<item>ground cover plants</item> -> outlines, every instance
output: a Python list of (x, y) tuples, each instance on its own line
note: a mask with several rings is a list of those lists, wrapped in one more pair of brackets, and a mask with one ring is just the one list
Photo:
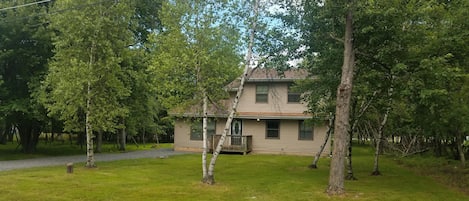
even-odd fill
[(274, 200), (386, 200), (423, 200), (427, 201), (438, 200), (468, 200), (469, 196), (455, 188), (447, 187), (431, 177), (419, 174), (405, 166), (398, 163), (391, 157), (384, 157), (381, 161), (381, 168), (382, 176), (370, 176), (373, 163), (369, 149), (364, 147), (355, 148), (354, 168), (357, 181), (346, 181), (346, 187), (347, 191), (346, 195), (338, 197), (329, 197), (324, 192), (328, 181), (329, 159), (323, 158), (317, 170), (311, 170), (307, 166), (313, 158), (305, 156), (265, 155), (222, 155), (219, 160), (217, 168), (217, 182), (213, 187), (200, 183), (201, 173), (200, 154), (191, 154), (161, 158), (157, 157), (146, 159), (126, 160), (110, 162), (100, 162), (98, 168), (92, 169), (83, 168), (84, 164), (77, 164), (73, 174), (67, 174), (64, 166), (48, 167), (0, 172), (0, 200), (158, 200)]

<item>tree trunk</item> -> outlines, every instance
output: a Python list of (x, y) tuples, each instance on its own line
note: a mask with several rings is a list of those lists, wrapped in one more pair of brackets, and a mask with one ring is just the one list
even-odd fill
[[(380, 128), (378, 130), (378, 135), (376, 140), (375, 151), (374, 164), (373, 171), (371, 175), (376, 176), (381, 175), (381, 174), (379, 170), (379, 158), (381, 146), (382, 134), (382, 129), (380, 124)], [(386, 113), (384, 119), (388, 119), (387, 118), (387, 115)], [(382, 120), (384, 121), (386, 120)]]
[(126, 132), (125, 128), (121, 128), (123, 129), (120, 129), (119, 145), (119, 149), (117, 150), (122, 151), (126, 151)]
[(391, 76), (391, 85), (389, 89), (388, 90), (388, 94), (387, 94), (389, 99), (388, 101), (388, 105), (386, 109), (385, 113), (378, 129), (378, 134), (376, 142), (375, 153), (374, 166), (372, 174), (376, 176), (381, 174), (379, 170), (379, 156), (381, 152), (381, 141), (383, 140), (384, 132), (384, 128), (387, 122), (388, 117), (391, 110), (392, 100), (393, 84), (392, 86), (393, 79)]
[(90, 82), (88, 82), (88, 96), (86, 105), (87, 105), (86, 117), (85, 122), (86, 120), (86, 133), (87, 155), (87, 159), (85, 167), (91, 168), (96, 167), (94, 158), (93, 141), (93, 135), (92, 126), (90, 121), (91, 111), (91, 96), (90, 98), (91, 90)]
[(146, 145), (145, 138), (145, 131), (146, 133), (145, 128), (143, 128), (142, 139), (142, 143), (144, 147)]
[(5, 128), (0, 130), (0, 144), (6, 144), (7, 140), (7, 130), (8, 130), (5, 126)]
[[(93, 137), (93, 133), (91, 120), (92, 110), (92, 91), (91, 82), (92, 81), (88, 80), (87, 84), (87, 88), (86, 109), (85, 119), (86, 133), (87, 154), (87, 158), (85, 167), (91, 168), (96, 167), (95, 161), (94, 158)], [(93, 43), (90, 49), (89, 60), (89, 65), (88, 67), (90, 71), (94, 62), (94, 56), (93, 58), (94, 50), (94, 43)]]
[(102, 151), (102, 143), (103, 133), (102, 131), (98, 131), (96, 146), (96, 153), (101, 153)]
[(347, 164), (346, 167), (347, 173), (345, 179), (348, 180), (357, 180), (356, 176), (355, 178), (353, 173), (352, 156), (352, 149), (353, 131), (353, 127), (355, 126), (352, 126), (352, 127), (348, 133), (348, 138), (349, 140), (347, 144), (347, 155), (346, 160)]
[(330, 137), (333, 130), (333, 128), (334, 118), (332, 114), (331, 114), (329, 118), (328, 130), (327, 130), (325, 138), (323, 143), (320, 147), (320, 150), (317, 152), (313, 161), (308, 167), (312, 169), (317, 169), (317, 164), (321, 155), (324, 150), (324, 149), (328, 142)]
[(20, 143), (22, 152), (27, 153), (34, 153), (36, 149), (36, 147), (38, 140), (40, 134), (39, 127), (36, 122), (28, 120), (19, 120), (21, 121), (18, 125), (18, 130), (20, 137)]
[(459, 158), (461, 162), (461, 166), (464, 168), (466, 167), (465, 152), (464, 154), (463, 145), (463, 138), (462, 133), (458, 131), (456, 134), (456, 144), (459, 156)]
[(241, 97), (243, 92), (245, 80), (247, 79), (248, 75), (249, 67), (251, 62), (253, 45), (257, 22), (259, 2), (259, 0), (255, 0), (253, 11), (254, 13), (254, 18), (252, 24), (250, 32), (248, 48), (243, 75), (241, 78), (240, 85), (238, 88), (237, 93), (233, 101), (232, 107), (229, 115), (226, 122), (224, 130), (214, 151), (210, 162), (208, 172), (207, 179), (204, 179), (204, 183), (213, 185), (215, 183), (214, 174), (215, 163), (222, 148), (227, 135), (231, 127), (232, 121), (236, 112), (240, 97)]
[[(13, 143), (14, 142), (15, 134), (17, 134), (17, 133), (16, 132), (16, 127), (14, 125), (10, 125), (10, 127), (8, 127), (7, 136), (8, 139), (6, 140)], [(16, 139), (17, 137), (17, 135), (16, 135)], [(18, 139), (17, 140), (18, 142)]]
[(202, 166), (203, 176), (202, 181), (203, 183), (207, 183), (208, 178), (207, 167), (207, 148), (208, 150), (207, 143), (208, 143), (207, 136), (207, 123), (208, 119), (207, 114), (208, 103), (208, 99), (206, 91), (204, 89), (203, 96), (203, 127), (202, 125), (203, 131), (202, 130), (203, 139), (203, 143), (202, 162)]
[(155, 137), (155, 138), (157, 146), (158, 148), (160, 146), (159, 137), (159, 136), (156, 132)]
[[(344, 44), (344, 59), (342, 68), (341, 81), (340, 85), (338, 86), (337, 95), (336, 110), (334, 132), (334, 138), (332, 158), (330, 168), (329, 183), (326, 192), (330, 195), (340, 195), (345, 193), (344, 182), (344, 162), (346, 150), (345, 150), (347, 143), (347, 136), (350, 128), (349, 121), (350, 104), (353, 82), (353, 77), (355, 61), (355, 56), (353, 50), (353, 37), (352, 39), (353, 27), (352, 10), (349, 8), (346, 15), (346, 20)], [(351, 3), (351, 0), (348, 2)]]

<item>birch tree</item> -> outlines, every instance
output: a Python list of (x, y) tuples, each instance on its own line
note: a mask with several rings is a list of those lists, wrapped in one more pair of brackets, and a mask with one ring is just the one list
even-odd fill
[(319, 151), (315, 154), (314, 159), (310, 165), (308, 167), (313, 169), (317, 169), (318, 167), (318, 162), (328, 142), (331, 137), (331, 135), (333, 132), (334, 119), (332, 114), (330, 114), (328, 122), (328, 125), (325, 137), (324, 138), (323, 142), (320, 147)]
[(236, 95), (233, 100), (232, 106), (226, 122), (225, 127), (217, 145), (213, 153), (213, 155), (210, 161), (207, 178), (204, 178), (204, 183), (213, 185), (215, 182), (214, 176), (214, 172), (216, 161), (220, 153), (227, 135), (230, 129), (232, 121), (236, 112), (240, 97), (241, 97), (244, 89), (244, 84), (248, 76), (248, 72), (252, 59), (252, 52), (254, 40), (256, 29), (259, 4), (259, 0), (255, 0), (253, 7), (253, 17), (251, 23), (249, 38), (249, 42), (248, 44), (245, 64), (239, 87), (238, 87)]
[(203, 126), (202, 143), (202, 181), (206, 181), (208, 168), (206, 163), (208, 147), (207, 125), (209, 104), (217, 104), (218, 100), (228, 95), (222, 88), (235, 78), (239, 71), (239, 57), (237, 50), (239, 41), (238, 30), (226, 17), (226, 4), (222, 1), (201, 1), (197, 0), (191, 1), (180, 0), (178, 1), (167, 1), (163, 3), (160, 19), (163, 27), (162, 31), (153, 36), (153, 43), (155, 53), (149, 70), (154, 74), (154, 80), (160, 99), (166, 107), (176, 113), (190, 111), (197, 117), (202, 117)]
[(87, 156), (85, 167), (96, 167), (93, 146), (94, 130), (113, 131), (120, 126), (118, 120), (127, 114), (127, 110), (121, 103), (122, 99), (129, 95), (130, 90), (122, 83), (121, 56), (132, 42), (132, 34), (128, 29), (129, 20), (132, 13), (127, 4), (111, 1), (104, 2), (91, 0), (83, 1), (62, 0), (55, 2), (54, 8), (56, 11), (67, 10), (67, 12), (60, 12), (51, 17), (51, 25), (57, 33), (53, 39), (55, 47), (55, 55), (49, 64), (49, 73), (43, 87), (48, 94), (48, 100), (46, 104), (50, 115), (58, 115), (65, 123), (65, 129), (69, 131), (86, 132)]

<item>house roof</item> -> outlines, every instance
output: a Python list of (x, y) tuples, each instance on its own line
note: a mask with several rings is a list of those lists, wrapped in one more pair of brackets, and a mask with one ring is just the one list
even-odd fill
[(307, 113), (289, 113), (271, 112), (238, 112), (235, 117), (237, 118), (246, 119), (256, 119), (260, 120), (264, 119), (288, 119), (292, 120), (293, 119), (298, 120), (302, 120), (311, 118), (311, 114)]
[(278, 71), (274, 69), (256, 68), (251, 68), (249, 71), (249, 76), (248, 81), (257, 81), (261, 80), (262, 81), (290, 81), (295, 80), (304, 79), (308, 77), (308, 73), (307, 70), (303, 69), (291, 69), (284, 71)]
[[(242, 119), (255, 119), (259, 120), (276, 119), (302, 120), (311, 118), (311, 114), (305, 113), (288, 113), (268, 112), (239, 112), (235, 114), (235, 118)], [(211, 112), (207, 114), (208, 117), (213, 118), (226, 118), (228, 115), (228, 111), (222, 111), (224, 112), (211, 113)], [(193, 113), (187, 112), (189, 113), (177, 114), (172, 114), (179, 117), (203, 117), (202, 113)]]
[[(284, 71), (277, 71), (276, 69), (256, 68), (249, 69), (247, 78), (246, 82), (292, 82), (296, 80), (307, 79), (305, 78), (311, 77), (306, 69), (291, 69)], [(241, 76), (226, 86), (227, 89), (231, 91), (237, 90), (240, 85)]]

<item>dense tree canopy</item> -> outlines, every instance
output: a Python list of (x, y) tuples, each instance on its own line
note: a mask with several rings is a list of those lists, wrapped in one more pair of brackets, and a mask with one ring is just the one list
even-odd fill
[[(4, 10), (0, 12), (1, 16), (0, 21), (0, 78), (1, 82), (0, 89), (0, 139), (4, 142), (8, 136), (11, 141), (11, 131), (17, 128), (20, 135), (20, 142), (22, 146), (22, 150), (29, 153), (34, 151), (38, 140), (38, 136), (45, 127), (46, 118), (44, 109), (38, 101), (37, 96), (32, 95), (38, 90), (42, 77), (46, 71), (46, 65), (48, 60), (52, 55), (51, 33), (47, 28), (46, 20), (44, 16), (48, 9), (48, 5), (38, 5), (38, 6)], [(10, 7), (15, 5), (15, 1), (1, 1), (0, 7)], [(20, 1), (26, 3), (31, 1)]]

